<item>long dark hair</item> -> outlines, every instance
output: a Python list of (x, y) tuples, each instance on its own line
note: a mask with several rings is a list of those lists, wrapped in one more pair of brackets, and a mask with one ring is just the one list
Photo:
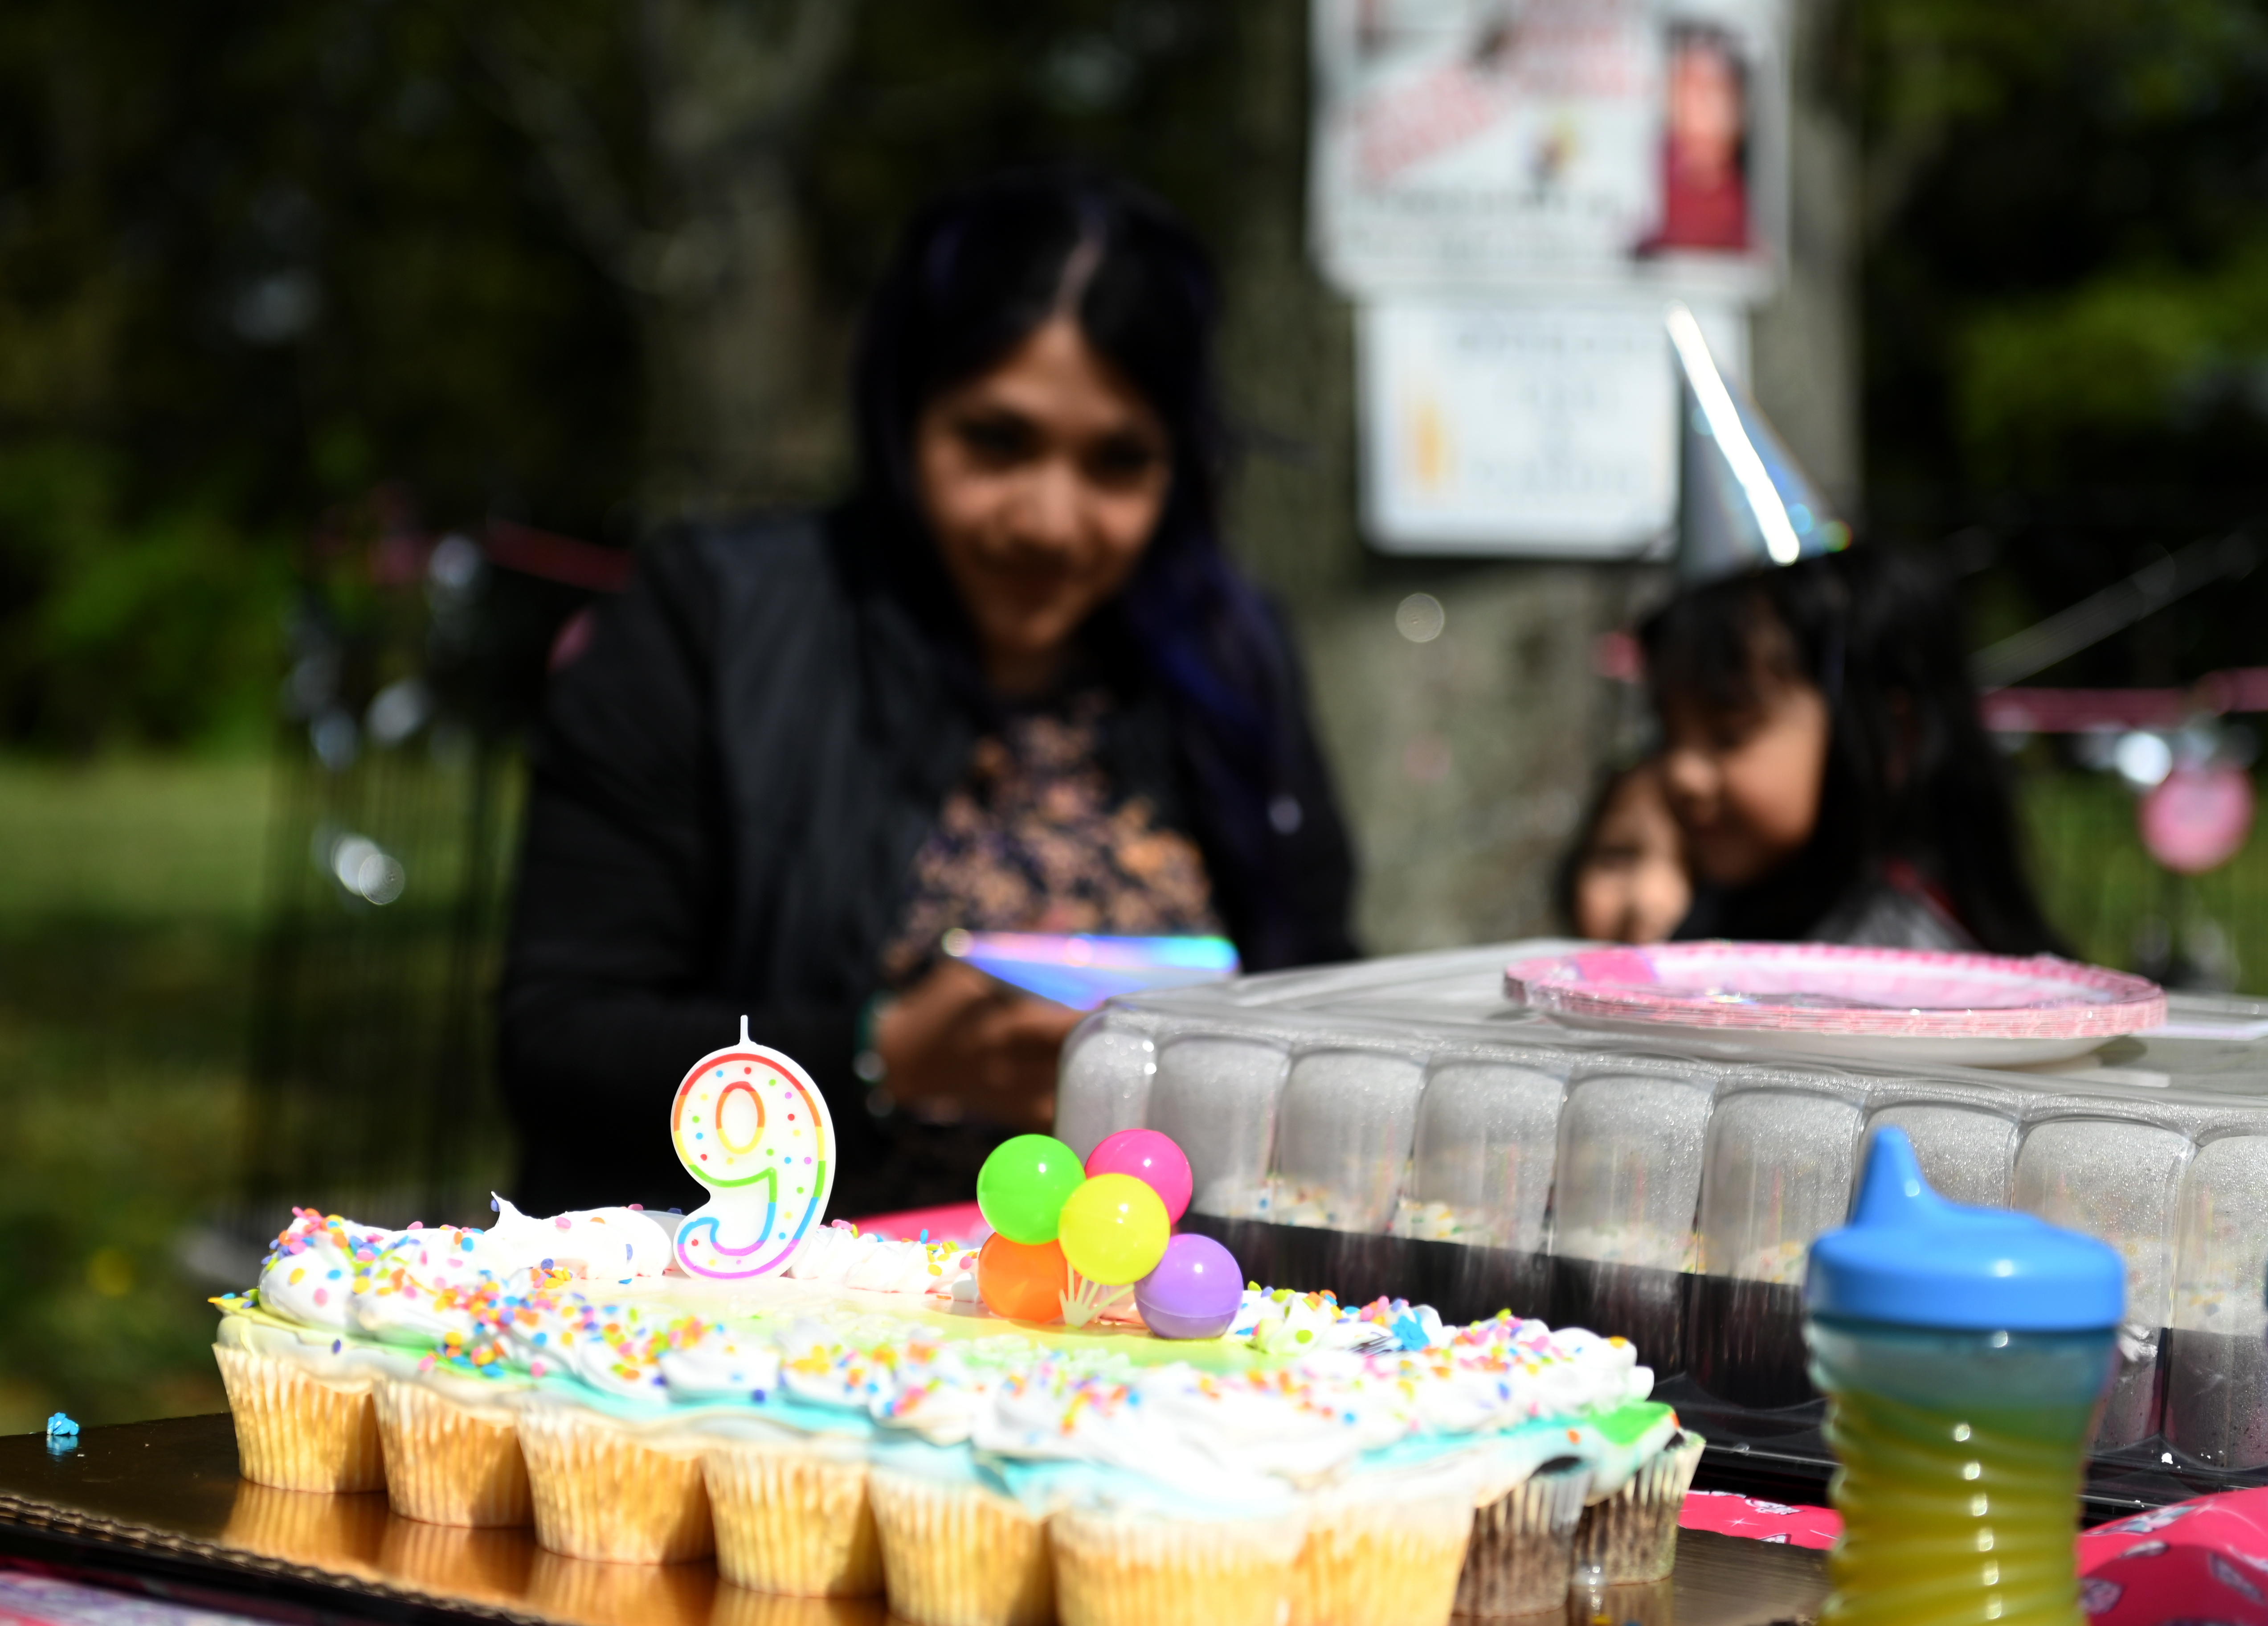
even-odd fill
[(1817, 821), (1807, 845), (1771, 876), (1720, 898), (1715, 930), (1764, 940), (1798, 939), (1859, 886), (1903, 861), (1940, 889), (1957, 919), (1983, 948), (2005, 954), (2065, 950), (2028, 883), (2007, 774), (1980, 721), (1956, 606), (1939, 574), (1917, 555), (1871, 546), (1708, 584), (1682, 595), (1645, 623), (1639, 634), (1657, 702), (1672, 696), (1720, 715), (1753, 710), (1764, 684), (1794, 678), (1817, 685), (1833, 720)]
[(1245, 891), (1263, 918), (1283, 877), (1272, 876), (1267, 810), (1283, 777), (1289, 657), (1258, 595), (1232, 567), (1220, 545), (1218, 512), (1227, 446), (1212, 364), (1219, 294), (1209, 256), (1164, 203), (1120, 180), (1081, 167), (1058, 166), (998, 174), (939, 197), (912, 219), (867, 309), (852, 376), (859, 483), (847, 512), (895, 549), (898, 568), (917, 582), (948, 640), (968, 635), (921, 514), (911, 441), (921, 409), (941, 391), (993, 367), (1054, 314), (1070, 314), (1088, 343), (1137, 388), (1167, 429), (1173, 477), (1159, 526), (1127, 586), (1088, 629), (1091, 639), (1138, 665), (1174, 702), (1205, 816), (1237, 875), (1215, 880)]

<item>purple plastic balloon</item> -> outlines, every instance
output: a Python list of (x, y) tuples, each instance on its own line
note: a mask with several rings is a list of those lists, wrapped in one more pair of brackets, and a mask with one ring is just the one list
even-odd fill
[(1135, 1304), (1152, 1333), (1165, 1338), (1192, 1339), (1217, 1337), (1231, 1327), (1241, 1302), (1243, 1277), (1237, 1261), (1225, 1246), (1207, 1236), (1186, 1233), (1171, 1237), (1160, 1265), (1135, 1284)]

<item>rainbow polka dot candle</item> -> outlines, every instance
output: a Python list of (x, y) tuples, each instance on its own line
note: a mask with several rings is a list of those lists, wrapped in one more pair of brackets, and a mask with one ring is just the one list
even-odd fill
[(674, 1253), (678, 1266), (688, 1275), (716, 1280), (741, 1280), (772, 1275), (784, 1269), (824, 1214), (836, 1158), (834, 1130), (825, 1099), (809, 1076), (788, 1056), (751, 1042), (744, 1016), (738, 1044), (706, 1055), (691, 1068), (677, 1090), (671, 1114), (673, 1143), (687, 1171), (711, 1194), (709, 1200), (685, 1217), (676, 1233)]

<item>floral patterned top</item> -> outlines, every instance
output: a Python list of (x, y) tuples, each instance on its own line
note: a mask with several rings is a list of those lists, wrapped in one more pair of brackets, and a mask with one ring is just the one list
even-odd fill
[(1126, 935), (1216, 935), (1222, 931), (1202, 854), (1189, 836), (1160, 825), (1147, 797), (1119, 798), (1101, 755), (1103, 724), (1115, 702), (1107, 690), (1088, 687), (1009, 716), (1000, 732), (979, 739), (961, 782), (948, 795), (935, 828), (915, 860), (909, 898), (880, 964), (885, 986), (902, 988), (919, 977), (945, 933), (954, 928)]

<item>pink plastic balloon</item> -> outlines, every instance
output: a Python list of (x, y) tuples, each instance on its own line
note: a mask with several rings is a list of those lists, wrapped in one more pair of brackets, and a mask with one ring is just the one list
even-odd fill
[(1159, 1337), (1175, 1339), (1212, 1339), (1229, 1330), (1241, 1304), (1243, 1275), (1234, 1257), (1219, 1242), (1203, 1235), (1187, 1233), (1172, 1237), (1160, 1263), (1152, 1273), (1134, 1284), (1137, 1307), (1145, 1325)]
[(1101, 1141), (1085, 1162), (1085, 1172), (1089, 1178), (1106, 1173), (1129, 1174), (1152, 1187), (1166, 1208), (1169, 1223), (1178, 1223), (1189, 1207), (1194, 1188), (1189, 1163), (1177, 1144), (1164, 1133), (1142, 1127), (1118, 1131)]

